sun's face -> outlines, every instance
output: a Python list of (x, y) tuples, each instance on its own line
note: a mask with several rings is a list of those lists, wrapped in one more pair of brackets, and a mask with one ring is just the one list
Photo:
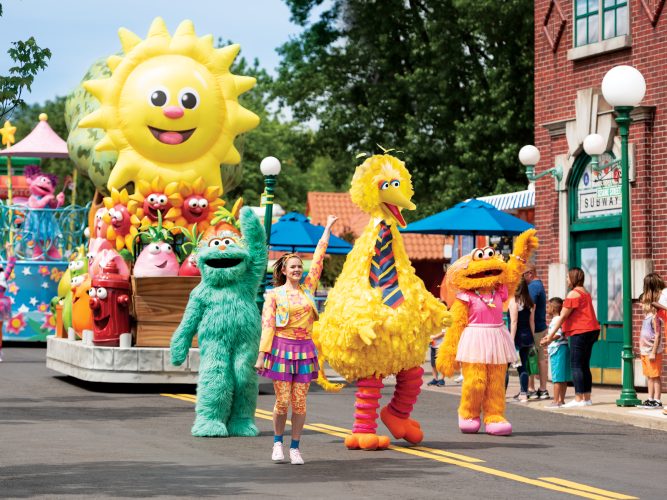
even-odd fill
[(130, 182), (149, 181), (160, 175), (166, 183), (185, 181), (189, 183), (202, 176), (207, 186), (221, 186), (220, 163), (235, 164), (240, 161), (240, 156), (233, 143), (235, 136), (257, 126), (260, 118), (238, 104), (238, 96), (255, 86), (255, 79), (231, 74), (229, 69), (240, 48), (236, 45), (215, 49), (212, 36), (198, 38), (190, 21), (183, 21), (171, 37), (162, 19), (158, 18), (153, 22), (145, 41), (125, 29), (119, 31), (125, 57), (111, 56), (107, 61), (112, 73), (111, 78), (86, 81), (83, 86), (100, 101), (101, 107), (81, 120), (79, 126), (83, 128), (103, 128), (107, 134), (97, 145), (95, 150), (118, 150), (118, 159), (109, 177), (108, 188), (120, 189)]
[(119, 110), (131, 110), (121, 124), (122, 131), (131, 146), (144, 157), (151, 157), (165, 163), (177, 163), (195, 160), (211, 148), (220, 135), (222, 124), (219, 118), (224, 112), (224, 104), (221, 100), (216, 80), (206, 67), (190, 58), (178, 55), (166, 55), (149, 60), (137, 66), (129, 76), (120, 94)]

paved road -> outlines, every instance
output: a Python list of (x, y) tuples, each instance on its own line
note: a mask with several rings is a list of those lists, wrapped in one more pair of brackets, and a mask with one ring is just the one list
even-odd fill
[(213, 497), (232, 495), (240, 497), (377, 498), (572, 498), (664, 498), (665, 457), (667, 453), (667, 433), (561, 414), (538, 412), (511, 403), (508, 412), (516, 431), (510, 438), (459, 434), (456, 425), (457, 397), (439, 392), (425, 391), (415, 412), (427, 437), (421, 448), (410, 448), (397, 441), (393, 449), (382, 452), (347, 451), (340, 438), (351, 423), (353, 391), (350, 387), (335, 395), (313, 390), (309, 398), (308, 428), (301, 440), (306, 466), (270, 463), (272, 395), (263, 393), (259, 399), (258, 424), (263, 434), (258, 438), (196, 439), (188, 433), (194, 416), (193, 387), (106, 386), (80, 383), (45, 369), (43, 348), (5, 348), (5, 361), (0, 367), (0, 497), (10, 498)]

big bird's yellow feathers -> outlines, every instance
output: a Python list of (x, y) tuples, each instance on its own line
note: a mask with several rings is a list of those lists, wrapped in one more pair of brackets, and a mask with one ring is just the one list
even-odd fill
[[(414, 204), (410, 201), (413, 191), (410, 175), (403, 162), (388, 154), (370, 156), (355, 170), (350, 191), (353, 202), (372, 217), (368, 225), (357, 240), (334, 287), (329, 293), (325, 310), (314, 328), (314, 338), (322, 362), (326, 361), (339, 373), (349, 381), (370, 377), (381, 377), (422, 365), (430, 335), (440, 331), (450, 318), (447, 309), (426, 288), (421, 279), (417, 277), (406, 252), (397, 225), (406, 225), (400, 209), (415, 209)], [(381, 290), (370, 286), (369, 274), (378, 232), (378, 218), (390, 226), (393, 239), (393, 249), (400, 288), (405, 301), (395, 309), (384, 304)], [(327, 389), (336, 389), (322, 378), (324, 371), (320, 370), (321, 377), (318, 381)]]

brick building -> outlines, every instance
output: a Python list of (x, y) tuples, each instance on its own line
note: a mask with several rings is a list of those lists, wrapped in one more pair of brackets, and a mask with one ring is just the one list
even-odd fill
[[(536, 173), (558, 165), (564, 170), (560, 184), (549, 176), (536, 182), (535, 223), (540, 239), (540, 250), (537, 258), (538, 270), (548, 289), (549, 297), (566, 295), (565, 277), (568, 267), (581, 266), (587, 274), (587, 287), (592, 291), (602, 329), (600, 341), (596, 344), (591, 365), (595, 383), (621, 384), (622, 312), (622, 272), (620, 171), (608, 169), (598, 173), (591, 171), (589, 158), (582, 148), (583, 139), (590, 133), (598, 133), (607, 140), (607, 159), (620, 156), (620, 142), (611, 107), (606, 103), (600, 90), (602, 78), (609, 69), (622, 64), (636, 67), (646, 79), (646, 95), (640, 106), (633, 110), (630, 132), (630, 184), (631, 196), (633, 331), (636, 349), (642, 312), (636, 300), (641, 292), (643, 276), (653, 270), (667, 276), (667, 202), (664, 195), (667, 178), (667, 87), (665, 80), (667, 73), (667, 12), (663, 12), (664, 0), (535, 0), (535, 145), (540, 149), (541, 157)], [(640, 363), (635, 359), (635, 384), (645, 385)]]

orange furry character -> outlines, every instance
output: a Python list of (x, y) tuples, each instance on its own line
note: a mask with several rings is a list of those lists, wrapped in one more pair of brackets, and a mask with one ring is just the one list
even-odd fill
[(513, 342), (502, 320), (503, 301), (513, 293), (525, 269), (526, 263), (539, 244), (533, 228), (518, 236), (508, 263), (490, 247), (474, 249), (472, 253), (459, 259), (447, 270), (447, 284), (457, 289), (457, 299), (451, 307), (452, 323), (439, 350), (436, 363), (437, 369), (446, 376), (452, 376), (456, 362), (460, 362), (464, 379), (459, 410), (459, 429), (465, 433), (476, 433), (481, 426), (480, 417), (483, 411), (486, 433), (497, 435), (510, 435), (513, 428), (505, 417), (505, 387), (504, 383), (507, 364), (516, 360), (516, 354)]

